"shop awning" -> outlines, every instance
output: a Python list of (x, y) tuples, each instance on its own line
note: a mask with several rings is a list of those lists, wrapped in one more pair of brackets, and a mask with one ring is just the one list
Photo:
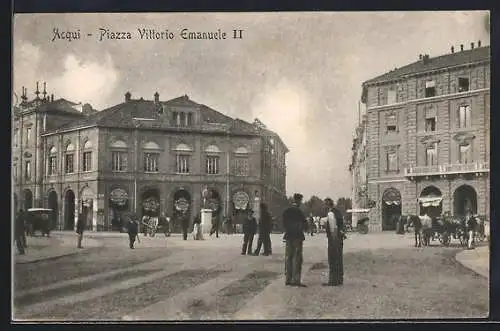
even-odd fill
[(366, 213), (370, 212), (370, 209), (349, 209), (345, 211), (348, 213)]
[(442, 200), (442, 197), (437, 197), (433, 196), (435, 197), (421, 197), (418, 199), (422, 206), (423, 207), (427, 207), (431, 206), (438, 207), (440, 204)]

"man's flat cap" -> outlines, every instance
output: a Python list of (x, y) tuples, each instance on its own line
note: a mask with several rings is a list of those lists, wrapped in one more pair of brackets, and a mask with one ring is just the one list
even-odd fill
[(303, 198), (303, 195), (299, 193), (295, 193), (293, 196), (293, 198), (295, 201), (300, 200), (304, 199)]

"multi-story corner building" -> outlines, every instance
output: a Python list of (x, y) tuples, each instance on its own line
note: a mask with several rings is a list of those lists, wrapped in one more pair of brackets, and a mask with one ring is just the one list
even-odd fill
[[(351, 186), (351, 193), (352, 209), (354, 210), (365, 209), (369, 207), (367, 177), (367, 161), (366, 157), (367, 139), (366, 137), (367, 121), (366, 113), (361, 118), (360, 122), (356, 128), (352, 148), (352, 158), (350, 166), (349, 164), (349, 169), (352, 181)], [(352, 213), (352, 223), (355, 227), (359, 218), (366, 216), (357, 213)]]
[(367, 106), (367, 148), (368, 198), (377, 202), (370, 215), (372, 230), (393, 230), (395, 226), (393, 216), (401, 214), (436, 215), (446, 212), (456, 215), (462, 215), (468, 210), (489, 217), (489, 165), (490, 145), (489, 141), (490, 103), (490, 46), (483, 47), (479, 41), (476, 48), (473, 42), (468, 50), (463, 45), (447, 54), (435, 57), (421, 55), (418, 61), (394, 70), (363, 83), (362, 102)]
[(83, 107), (65, 100), (37, 96), (33, 101), (28, 102), (24, 90), (21, 104), (15, 109), (14, 120), (13, 172), (14, 182), (13, 196), (15, 208), (46, 207), (54, 210), (53, 228), (73, 230), (78, 213), (83, 213), (87, 219), (87, 226), (93, 230), (107, 230), (120, 228), (120, 215), (127, 211), (157, 216), (163, 213), (170, 217), (182, 212), (192, 217), (202, 208), (210, 208), (220, 217), (233, 214), (240, 209), (253, 208), (256, 198), (268, 202), (271, 212), (279, 214), (286, 204), (286, 154), (288, 150), (278, 135), (267, 129), (258, 119), (253, 123), (231, 118), (204, 105), (195, 102), (185, 96), (162, 102), (156, 92), (153, 100), (135, 99), (127, 91), (124, 102), (102, 111), (95, 111), (88, 104)]

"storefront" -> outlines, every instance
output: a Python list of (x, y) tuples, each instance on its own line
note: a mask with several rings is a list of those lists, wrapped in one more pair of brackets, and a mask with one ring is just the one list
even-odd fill
[(120, 231), (124, 226), (123, 222), (123, 218), (124, 214), (128, 209), (128, 193), (123, 189), (119, 188), (115, 188), (110, 192), (109, 197), (109, 204), (111, 224), (111, 231)]

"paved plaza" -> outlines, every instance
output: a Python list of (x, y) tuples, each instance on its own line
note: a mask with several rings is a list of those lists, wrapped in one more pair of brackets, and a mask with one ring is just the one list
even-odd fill
[[(307, 236), (304, 245), (304, 262), (301, 281), (306, 284), (305, 288), (285, 287), (284, 282), (284, 245), (281, 234), (272, 234), (273, 256), (240, 256), (242, 235), (222, 235), (218, 238), (210, 237), (203, 241), (183, 240), (177, 233), (167, 239), (162, 235), (153, 238), (141, 237), (134, 250), (129, 250), (127, 234), (114, 233), (89, 233), (84, 236), (85, 249), (76, 250), (76, 239), (73, 233), (55, 232), (48, 238), (28, 238), (29, 247), (26, 256), (14, 255), (14, 296), (13, 319), (18, 320), (211, 320), (308, 319), (366, 319), (449, 318), (487, 317), (489, 307), (488, 270), (484, 258), (487, 254), (487, 246), (463, 253), (462, 248), (452, 243), (451, 247), (434, 246), (414, 249), (411, 234), (402, 236), (392, 233), (348, 234), (344, 250), (345, 281), (342, 287), (322, 287), (328, 276), (325, 235)], [(474, 263), (481, 265), (477, 272), (472, 271)], [(455, 257), (470, 261), (460, 264)]]

